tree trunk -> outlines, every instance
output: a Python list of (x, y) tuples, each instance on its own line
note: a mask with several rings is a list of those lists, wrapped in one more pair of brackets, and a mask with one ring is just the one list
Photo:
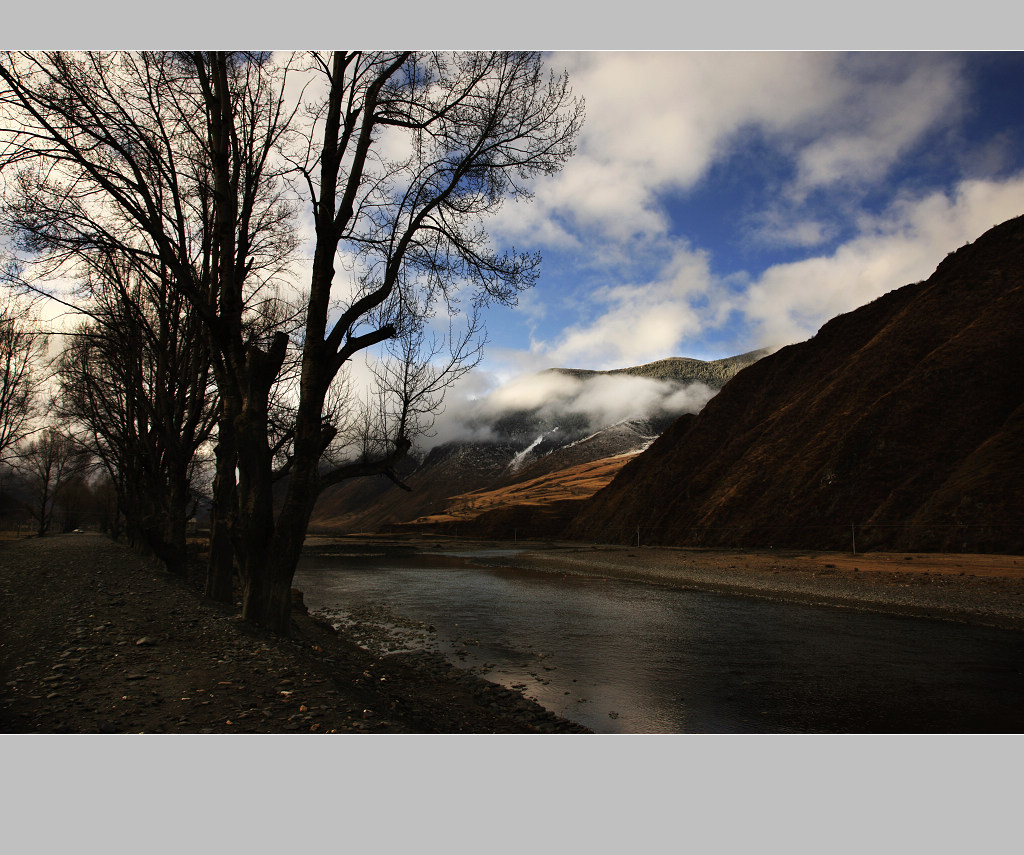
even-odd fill
[(221, 419), (218, 434), (218, 442), (215, 450), (216, 467), (211, 514), (210, 543), (205, 590), (205, 597), (218, 602), (230, 604), (234, 599), (233, 581), (235, 562), (231, 536), (231, 526), (234, 519), (237, 496), (236, 472), (237, 458), (232, 428), (226, 419)]
[(237, 510), (233, 544), (243, 575), (243, 616), (247, 621), (287, 635), (290, 576), (285, 580), (282, 594), (278, 570), (271, 559), (271, 545), (274, 539), (275, 525), (273, 481), (273, 462), (267, 434), (268, 419), (267, 404), (272, 376), (268, 370), (266, 384), (261, 384), (256, 395), (251, 390), (241, 415), (235, 422), (238, 467)]
[(257, 567), (251, 564), (247, 583), (243, 590), (243, 619), (280, 635), (287, 636), (290, 632), (291, 583), (292, 573), (281, 573), (279, 567), (272, 564), (266, 555), (256, 559)]
[(273, 537), (265, 552), (249, 561), (250, 584), (246, 589), (243, 601), (243, 617), (281, 635), (289, 635), (292, 581), (300, 558), (316, 497), (315, 462), (312, 467), (305, 466), (291, 472), (285, 498), (279, 511)]
[(189, 493), (186, 463), (177, 461), (170, 474), (168, 489), (168, 506), (164, 522), (163, 543), (163, 560), (169, 572), (175, 575), (184, 576), (187, 569), (187, 546), (186, 533)]
[(276, 559), (276, 551), (272, 547), (275, 541), (273, 519), (273, 492), (268, 478), (266, 482), (248, 485), (242, 502), (240, 544), (236, 541), (236, 555), (239, 545), (244, 568), (242, 611), (244, 620), (286, 636), (290, 626), (290, 589), (294, 566), (285, 569)]
[[(302, 460), (297, 459), (292, 469), (284, 499), (278, 514), (278, 522), (270, 554), (273, 574), (277, 585), (288, 594), (287, 605), (290, 609), (291, 598), (290, 593), (295, 571), (300, 559), (309, 523), (318, 494), (317, 471), (319, 452), (311, 455), (307, 453)], [(287, 610), (279, 621), (286, 629), (289, 625), (289, 614)]]
[(43, 484), (41, 501), (39, 506), (39, 510), (37, 534), (40, 538), (44, 537), (48, 530), (50, 521), (49, 518), (51, 512), (48, 506), (50, 502), (50, 496), (48, 476), (47, 474), (47, 481)]
[(290, 630), (291, 587), (318, 492), (318, 467), (322, 446), (320, 420), (304, 419), (300, 414), (292, 464), (284, 496), (275, 519), (269, 454), (265, 441), (258, 443), (253, 435), (252, 455), (264, 455), (264, 478), (250, 486), (250, 494), (244, 505), (249, 507), (249, 528), (246, 552), (248, 582), (245, 587), (243, 601), (243, 618), (277, 633), (287, 635)]
[(234, 507), (236, 514), (231, 524), (231, 544), (242, 578), (244, 620), (287, 635), (292, 567), (282, 575), (271, 559), (271, 547), (275, 532), (273, 477), (273, 457), (268, 436), (270, 391), (285, 359), (288, 339), (284, 333), (278, 332), (265, 352), (253, 343), (245, 348), (245, 372), (235, 369), (236, 377), (244, 377), (244, 382), (236, 384), (242, 393), (235, 399), (221, 391), (225, 417), (236, 414), (228, 428), (233, 442), (238, 475)]

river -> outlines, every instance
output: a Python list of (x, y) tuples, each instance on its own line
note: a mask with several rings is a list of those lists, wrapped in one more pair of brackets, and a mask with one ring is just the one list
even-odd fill
[[(304, 558), (294, 581), (311, 611), (328, 613), (339, 624), (380, 608), (433, 629), (405, 629), (406, 646), (439, 649), (458, 665), (525, 694), (552, 711), (601, 733), (866, 733), (1021, 732), (1024, 728), (1024, 633), (947, 622), (672, 588), (644, 583), (472, 565), (463, 555), (383, 554)], [(492, 560), (501, 554), (493, 551), (481, 556)]]

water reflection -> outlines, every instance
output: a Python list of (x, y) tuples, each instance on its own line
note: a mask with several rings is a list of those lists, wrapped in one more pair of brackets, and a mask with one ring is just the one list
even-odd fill
[(632, 582), (468, 566), (455, 557), (411, 556), (395, 558), (306, 559), (295, 579), (311, 609), (341, 610), (384, 603), (399, 615), (436, 626), (438, 646), (456, 663), (485, 673), (488, 679), (519, 689), (549, 709), (600, 732), (663, 733), (707, 732), (1019, 732), (1024, 718), (1024, 633), (675, 589)]

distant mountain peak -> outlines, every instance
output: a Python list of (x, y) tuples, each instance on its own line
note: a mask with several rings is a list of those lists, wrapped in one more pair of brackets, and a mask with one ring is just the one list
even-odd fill
[(700, 382), (716, 389), (721, 388), (739, 371), (771, 353), (771, 349), (765, 348), (725, 358), (708, 361), (692, 358), (675, 356), (636, 366), (607, 370), (580, 369), (555, 367), (541, 373), (555, 373), (580, 379), (602, 376), (624, 375), (688, 383)]
[[(510, 486), (540, 477), (545, 489), (531, 496), (530, 503), (538, 503), (537, 495), (564, 498), (554, 486), (563, 471), (572, 484), (572, 494), (577, 501), (607, 483), (625, 458), (645, 448), (683, 412), (694, 412), (735, 374), (768, 352), (757, 351), (713, 361), (673, 357), (642, 365), (608, 371), (550, 369), (546, 372), (579, 379), (581, 386), (593, 378), (622, 375), (664, 382), (664, 394), (632, 395), (616, 389), (601, 397), (603, 406), (589, 412), (572, 396), (555, 395), (540, 404), (480, 412), (469, 425), (476, 439), (452, 440), (433, 447), (402, 473), (403, 481), (414, 489), (409, 493), (391, 488), (390, 482), (373, 486), (355, 483), (332, 489), (317, 503), (316, 525), (365, 528), (447, 515), (452, 503), (465, 504), (464, 495), (497, 490), (491, 510), (503, 501), (514, 501), (518, 493)], [(601, 478), (578, 476), (589, 464), (601, 460)], [(693, 394), (677, 393), (687, 387), (695, 387)], [(585, 396), (592, 406), (595, 396)]]

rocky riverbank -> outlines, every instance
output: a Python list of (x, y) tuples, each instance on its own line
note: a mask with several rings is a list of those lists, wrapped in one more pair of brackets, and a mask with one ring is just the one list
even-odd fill
[(422, 652), (387, 655), (367, 649), (296, 608), (292, 637), (286, 639), (262, 633), (241, 622), (235, 608), (208, 603), (200, 597), (201, 571), (197, 564), (187, 579), (174, 578), (117, 543), (96, 534), (72, 534), (0, 544), (0, 733), (580, 733), (587, 729), (552, 714), (522, 696), (450, 665), (440, 654)]

